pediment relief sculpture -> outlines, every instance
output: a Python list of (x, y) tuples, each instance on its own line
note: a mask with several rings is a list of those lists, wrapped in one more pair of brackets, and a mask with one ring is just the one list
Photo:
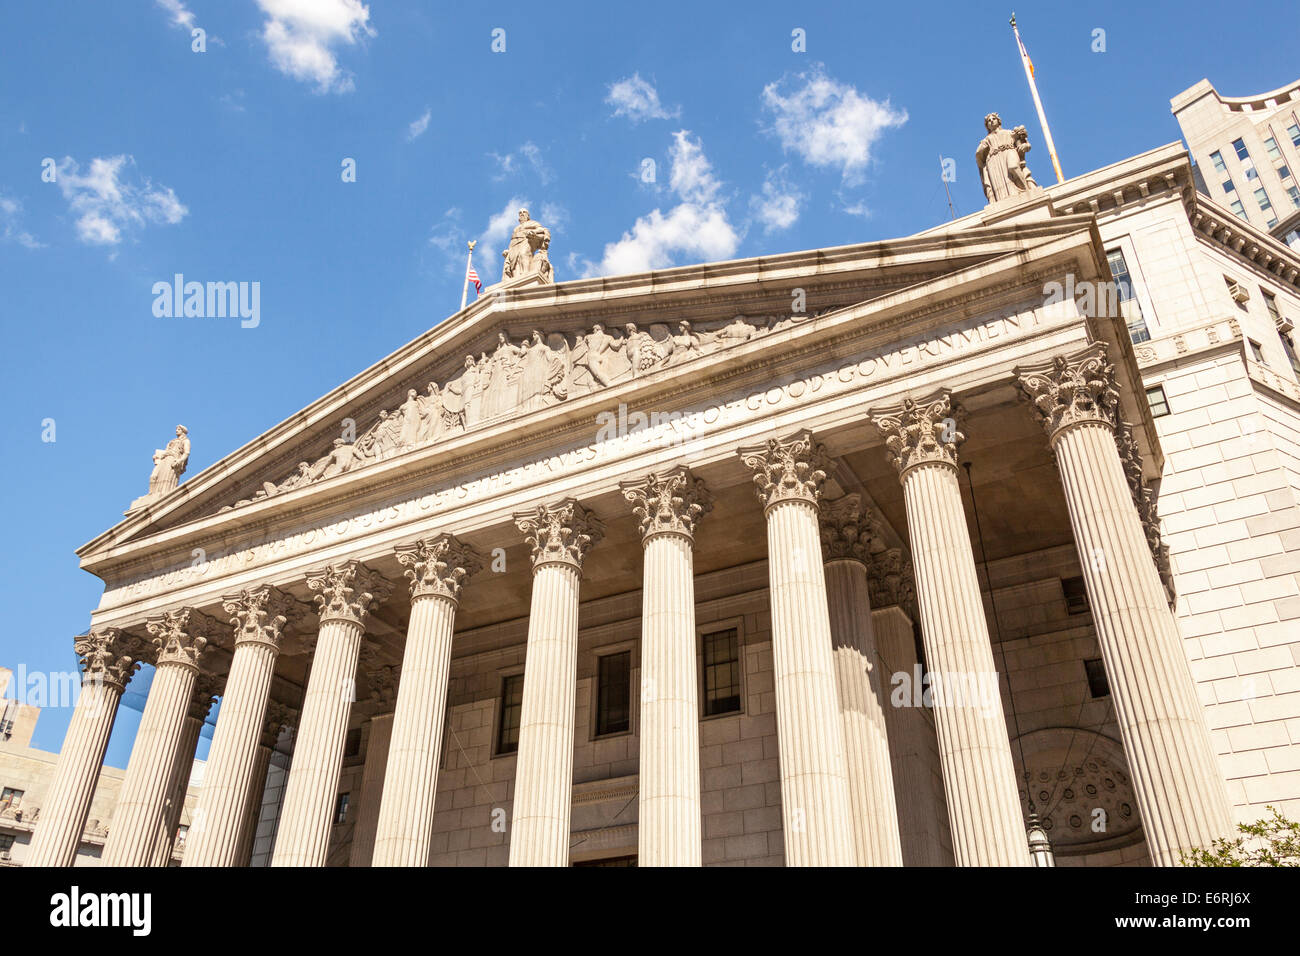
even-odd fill
[(547, 333), (535, 329), (526, 340), (512, 341), (506, 332), (498, 332), (492, 350), (466, 356), (461, 371), (443, 382), (429, 382), (423, 391), (408, 388), (403, 401), (392, 409), (381, 409), (376, 419), (350, 443), (338, 437), (313, 460), (299, 462), (292, 474), (263, 482), (259, 491), (226, 507), (222, 511), (276, 495), (438, 442), (519, 413), (532, 412), (694, 360), (798, 324), (832, 310), (826, 309), (813, 313), (740, 316), (696, 324), (686, 320), (644, 326), (630, 321), (617, 328), (596, 322), (588, 331)]

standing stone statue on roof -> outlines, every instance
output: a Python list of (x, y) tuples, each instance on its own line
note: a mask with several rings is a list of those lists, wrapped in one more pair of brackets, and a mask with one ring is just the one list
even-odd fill
[(998, 113), (990, 113), (984, 118), (987, 134), (977, 148), (976, 157), (986, 197), (989, 203), (1020, 196), (1041, 188), (1035, 181), (1025, 162), (1025, 155), (1031, 149), (1026, 129), (1022, 124), (1009, 131), (1003, 128)]
[(508, 248), (504, 252), (503, 281), (517, 278), (531, 274), (538, 274), (544, 283), (554, 282), (553, 271), (548, 254), (550, 239), (550, 231), (532, 219), (527, 209), (520, 209), (518, 215), (519, 224), (513, 231)]

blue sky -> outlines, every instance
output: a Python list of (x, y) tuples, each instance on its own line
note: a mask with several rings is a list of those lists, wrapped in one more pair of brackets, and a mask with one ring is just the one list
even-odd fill
[[(486, 283), (500, 278), (500, 251), (521, 201), (552, 231), (551, 260), (560, 279), (905, 236), (947, 218), (939, 156), (957, 160), (951, 196), (960, 215), (984, 204), (973, 157), (987, 111), (1030, 129), (1030, 166), (1044, 185), (1053, 175), (1008, 24), (1010, 4), (706, 3), (433, 5), (381, 0), (117, 0), (110, 2), (12, 4), (0, 42), (0, 312), (4, 333), (4, 487), (7, 501), (0, 664), (40, 672), (75, 670), (72, 636), (85, 631), (103, 584), (79, 569), (73, 550), (112, 525), (147, 486), (151, 456), (181, 422), (190, 429), (189, 477), (454, 312), (459, 303), (466, 239), (479, 239), (475, 262)], [(1294, 80), (1297, 20), (1291, 3), (1018, 3), (1016, 9), (1067, 177), (1180, 138), (1168, 99), (1207, 75), (1225, 95), (1250, 95)], [(153, 284), (179, 273), (191, 280), (260, 283), (259, 321), (155, 317)], [(143, 701), (135, 693), (118, 719), (107, 762), (124, 767)], [(47, 709), (34, 743), (57, 751), (71, 711)], [(344, 160), (355, 160), (356, 182), (343, 182)], [(205, 50), (196, 53), (192, 29), (203, 29)]]

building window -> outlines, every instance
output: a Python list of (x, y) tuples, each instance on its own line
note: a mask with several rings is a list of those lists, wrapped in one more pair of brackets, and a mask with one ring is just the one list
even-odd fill
[(1291, 333), (1284, 333), (1280, 332), (1279, 336), (1281, 340), (1283, 348), (1292, 369), (1298, 378), (1300, 378), (1300, 357), (1297, 356), (1297, 352), (1294, 340)]
[(1287, 127), (1287, 133), (1296, 147), (1300, 149), (1300, 124), (1294, 122)]
[(1300, 208), (1300, 187), (1294, 186), (1287, 187), (1287, 192), (1290, 199), (1296, 208)]
[(741, 672), (739, 652), (739, 635), (736, 627), (703, 635), (702, 640), (704, 688), (704, 715), (711, 716), (741, 711)]
[(1235, 188), (1233, 181), (1229, 178), (1223, 182), (1222, 186), (1225, 193), (1230, 193), (1234, 192)]
[(357, 727), (348, 730), (345, 739), (344, 757), (355, 757), (360, 754), (361, 746), (361, 728)]
[(1109, 696), (1110, 692), (1107, 677), (1102, 659), (1085, 659), (1084, 664), (1091, 697), (1096, 698)]
[(1218, 151), (1213, 151), (1210, 155), (1214, 168), (1218, 173), (1226, 173), (1226, 165), (1220, 152)]
[(630, 729), (630, 671), (631, 651), (625, 651), (598, 656), (596, 736), (625, 732)]
[[(1284, 237), (1283, 241), (1291, 248), (1300, 249), (1300, 229), (1292, 229)], [(1294, 202), (1300, 207), (1300, 192), (1292, 196)]]
[(338, 794), (334, 819), (334, 825), (340, 825), (346, 822), (351, 794), (346, 792)]
[(11, 834), (0, 834), (0, 859), (9, 859), (12, 848), (15, 842), (15, 835)]
[(1086, 613), (1089, 609), (1089, 603), (1083, 576), (1062, 579), (1062, 587), (1066, 601), (1067, 613), (1072, 614)]
[(1288, 166), (1284, 164), (1277, 165), (1277, 172), (1280, 179), (1285, 180), (1291, 177), (1290, 171)]
[(1132, 303), (1124, 310), (1131, 341), (1135, 343), (1149, 340), (1151, 336), (1147, 328), (1140, 305), (1135, 295), (1126, 261), (1120, 249), (1107, 250), (1107, 260), (1117, 289), (1118, 299), (1121, 303)]
[(522, 709), (523, 674), (507, 676), (503, 678), (497, 740), (497, 755), (517, 753)]
[(177, 846), (183, 846), (187, 839), (189, 826), (185, 824), (178, 825), (175, 842)]
[(1269, 158), (1276, 161), (1282, 159), (1277, 143), (1273, 136), (1270, 135), (1263, 140)]
[(1167, 403), (1167, 399), (1163, 386), (1158, 385), (1146, 388), (1146, 395), (1153, 417), (1157, 418), (1165, 416), (1170, 414), (1170, 409)]
[(1231, 211), (1239, 218), (1246, 221), (1249, 221), (1247, 214), (1241, 201), (1239, 200), (1233, 200), (1230, 205)]
[(637, 855), (629, 855), (573, 862), (571, 867), (638, 867)]
[(0, 812), (8, 809), (21, 807), (22, 798), (25, 791), (12, 788), (3, 788), (0, 792)]
[(1252, 339), (1247, 339), (1251, 354), (1254, 361), (1261, 364), (1266, 364), (1260, 344)]
[(1281, 322), (1281, 315), (1277, 304), (1275, 295), (1261, 288), (1261, 292), (1269, 315), (1273, 320), (1275, 324)]

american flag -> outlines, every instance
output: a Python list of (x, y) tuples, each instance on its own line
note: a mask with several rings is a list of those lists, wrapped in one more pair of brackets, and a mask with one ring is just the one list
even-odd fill
[(476, 290), (476, 295), (481, 293), (481, 281), (479, 276), (473, 266), (470, 263), (467, 268), (467, 281), (472, 282)]

